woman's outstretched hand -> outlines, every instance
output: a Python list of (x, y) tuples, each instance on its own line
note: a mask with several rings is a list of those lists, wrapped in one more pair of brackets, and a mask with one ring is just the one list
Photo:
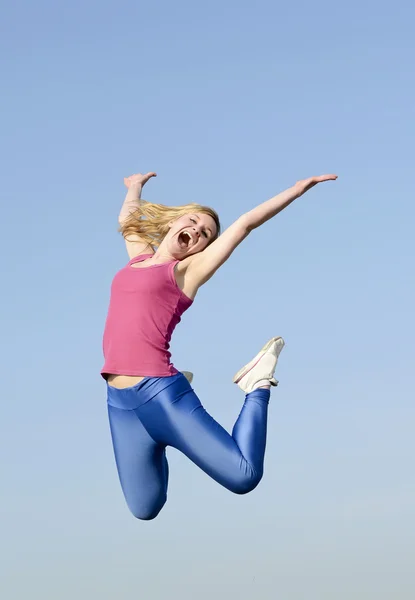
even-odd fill
[(295, 189), (296, 187), (300, 196), (319, 183), (332, 180), (336, 180), (338, 176), (333, 174), (325, 175), (310, 177), (310, 178), (298, 181), (295, 185)]
[(150, 173), (142, 174), (135, 174), (131, 176), (127, 177), (124, 178), (124, 183), (128, 189), (132, 185), (139, 185), (142, 187), (146, 184), (149, 179), (157, 176), (155, 172), (148, 172)]

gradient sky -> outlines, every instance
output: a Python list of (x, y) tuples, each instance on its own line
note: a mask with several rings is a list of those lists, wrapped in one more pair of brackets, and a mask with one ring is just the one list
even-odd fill
[[(1, 596), (8, 600), (139, 599), (342, 600), (411, 600), (415, 597), (414, 358), (415, 324), (413, 150), (415, 129), (414, 8), (412, 3), (347, 2), (210, 2), (17, 1), (3, 5), (0, 27), (2, 93), (0, 97), (2, 190), (1, 203), (3, 413), (0, 422), (1, 482)], [(138, 522), (127, 511), (118, 483), (107, 424), (105, 386), (99, 374), (102, 363), (101, 341), (112, 277), (128, 260), (117, 229), (117, 215), (124, 196), (123, 176), (152, 169), (159, 175), (146, 186), (144, 197), (171, 205), (195, 200), (217, 208), (225, 227), (241, 214), (307, 175), (336, 172), (339, 180), (314, 189), (272, 221), (253, 233), (202, 291), (176, 331), (172, 347), (176, 367), (195, 371), (194, 388), (211, 414), (230, 430), (244, 398), (231, 377), (274, 334), (287, 339), (277, 372), (280, 387), (273, 392), (264, 480), (253, 493), (239, 498), (220, 487), (175, 450), (169, 452), (171, 474), (168, 504), (154, 522)]]

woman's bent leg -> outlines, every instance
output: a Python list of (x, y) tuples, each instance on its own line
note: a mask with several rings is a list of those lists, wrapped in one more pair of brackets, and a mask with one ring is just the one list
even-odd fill
[(147, 520), (154, 519), (158, 514), (166, 502), (168, 482), (168, 466), (164, 446), (155, 442), (140, 422), (134, 410), (125, 410), (108, 405), (109, 419), (116, 463), (122, 489), (128, 506), (133, 515), (140, 519)]
[(143, 425), (152, 438), (162, 445), (169, 445), (181, 451), (218, 483), (235, 493), (242, 494), (249, 492), (257, 486), (263, 475), (263, 466), (266, 441), (268, 404), (270, 393), (269, 389), (257, 389), (247, 395), (242, 409), (233, 429), (232, 436), (209, 415), (184, 377), (175, 377), (174, 383), (163, 389), (148, 402), (139, 407), (136, 411)]

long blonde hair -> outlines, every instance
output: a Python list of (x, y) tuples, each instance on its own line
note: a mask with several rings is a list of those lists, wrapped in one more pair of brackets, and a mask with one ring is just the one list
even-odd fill
[(169, 223), (189, 213), (204, 213), (212, 217), (215, 222), (217, 229), (216, 234), (210, 239), (209, 243), (213, 242), (220, 235), (220, 223), (218, 214), (212, 208), (195, 203), (191, 203), (184, 205), (171, 207), (142, 200), (140, 200), (140, 207), (133, 211), (118, 229), (127, 240), (129, 235), (136, 234), (145, 242), (150, 246), (154, 248), (159, 246), (169, 230)]

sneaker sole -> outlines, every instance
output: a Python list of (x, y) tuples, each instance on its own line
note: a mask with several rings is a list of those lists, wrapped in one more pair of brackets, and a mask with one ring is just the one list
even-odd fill
[(233, 379), (233, 383), (237, 383), (255, 366), (264, 355), (271, 346), (277, 341), (282, 340), (282, 346), (281, 351), (285, 344), (283, 337), (279, 336), (278, 337), (274, 337), (269, 340), (263, 347), (257, 355), (246, 365), (239, 370), (236, 374)]
[(185, 377), (189, 383), (189, 384), (193, 384), (192, 383), (194, 376), (192, 372), (185, 371), (181, 371), (181, 372)]

